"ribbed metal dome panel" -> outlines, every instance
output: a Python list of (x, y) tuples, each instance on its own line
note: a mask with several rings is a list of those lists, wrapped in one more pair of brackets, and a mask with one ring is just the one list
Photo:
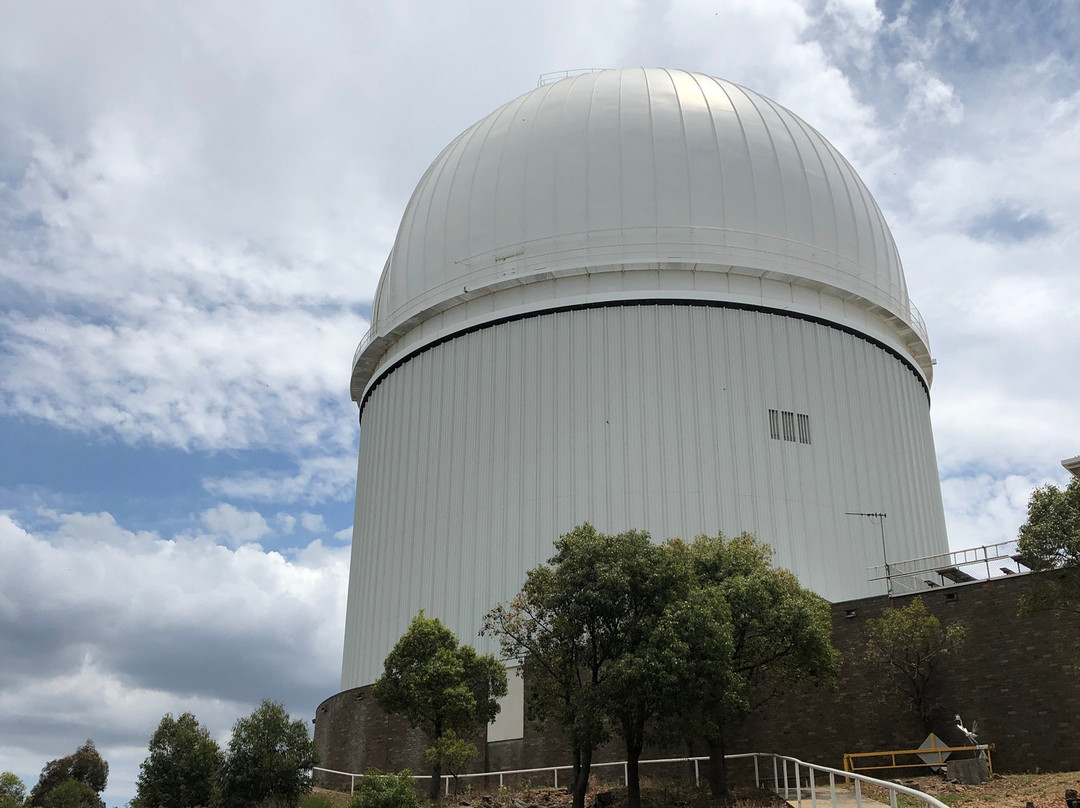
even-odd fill
[[(499, 108), (457, 137), (429, 167), (410, 200), (375, 300), (372, 328), (360, 350), (369, 354), (353, 389), (367, 381), (380, 355), (399, 337), (440, 312), (508, 286), (610, 269), (690, 270), (769, 277), (858, 300), (899, 331), (914, 360), (930, 376), (925, 334), (911, 307), (895, 242), (873, 198), (848, 162), (818, 132), (778, 103), (730, 82), (696, 73), (659, 69), (625, 69), (587, 73), (538, 88)], [(501, 300), (489, 306), (492, 320), (500, 317)]]

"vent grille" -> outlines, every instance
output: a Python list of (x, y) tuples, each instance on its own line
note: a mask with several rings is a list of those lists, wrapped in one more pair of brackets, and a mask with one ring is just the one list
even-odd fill
[(809, 417), (805, 414), (797, 414), (798, 428), (798, 434), (799, 442), (803, 444), (811, 444)]
[(768, 409), (770, 439), (810, 445), (811, 441), (810, 421), (808, 415), (791, 411), (783, 411), (776, 409)]

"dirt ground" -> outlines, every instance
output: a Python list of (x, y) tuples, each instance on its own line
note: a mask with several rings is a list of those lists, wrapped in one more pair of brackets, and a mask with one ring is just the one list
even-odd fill
[(947, 782), (939, 776), (929, 776), (899, 781), (935, 797), (953, 808), (1024, 808), (1029, 801), (1036, 808), (1066, 808), (1065, 789), (1080, 789), (1080, 771), (1060, 773), (1012, 774), (996, 774), (987, 784), (966, 786)]
[[(896, 780), (935, 797), (953, 808), (1026, 808), (1028, 801), (1035, 808), (1066, 808), (1065, 789), (1080, 789), (1080, 772), (996, 775), (986, 784), (968, 786), (950, 783), (937, 775)], [(564, 789), (540, 788), (496, 794), (464, 794), (444, 798), (441, 805), (447, 808), (565, 808), (571, 804), (570, 796)], [(642, 804), (648, 808), (714, 808), (719, 804), (712, 801), (706, 789), (697, 789), (679, 784), (642, 779)], [(785, 803), (767, 792), (744, 791), (735, 794), (734, 799), (726, 804), (734, 808), (764, 808)], [(346, 805), (350, 795), (315, 788), (315, 795), (323, 797), (336, 808)], [(626, 803), (624, 788), (613, 790), (607, 808), (624, 808)], [(916, 802), (905, 798), (900, 801), (901, 808), (915, 808)]]

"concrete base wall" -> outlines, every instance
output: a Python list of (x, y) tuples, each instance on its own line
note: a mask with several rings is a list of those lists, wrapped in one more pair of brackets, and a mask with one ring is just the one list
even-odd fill
[[(954, 746), (965, 743), (953, 726), (953, 715), (959, 713), (967, 727), (978, 720), (980, 742), (997, 744), (992, 763), (999, 771), (1072, 770), (1080, 759), (1080, 736), (1075, 723), (1080, 713), (1080, 677), (1072, 669), (1080, 641), (1080, 614), (1045, 613), (1022, 617), (1017, 614), (1018, 599), (1034, 584), (1035, 576), (1024, 575), (923, 593), (926, 608), (947, 624), (960, 623), (967, 629), (967, 640), (961, 652), (940, 668), (939, 714), (931, 729)], [(833, 604), (833, 642), (843, 655), (844, 663), (836, 691), (809, 689), (772, 702), (749, 720), (727, 751), (772, 751), (839, 768), (845, 753), (918, 747), (928, 732), (902, 702), (891, 695), (879, 672), (861, 661), (867, 619), (879, 616), (889, 602), (882, 596)], [(347, 690), (326, 700), (316, 711), (315, 736), (325, 767), (359, 773), (372, 766), (385, 770), (408, 768), (423, 774), (425, 739), (396, 716), (384, 716), (364, 687)], [(570, 764), (570, 752), (556, 727), (543, 732), (526, 722), (523, 738), (489, 743), (478, 737), (480, 752), (474, 772)], [(620, 760), (625, 756), (617, 739), (600, 752), (597, 760)], [(704, 747), (681, 746), (653, 753), (706, 755)], [(898, 608), (908, 604), (910, 596), (893, 599)]]

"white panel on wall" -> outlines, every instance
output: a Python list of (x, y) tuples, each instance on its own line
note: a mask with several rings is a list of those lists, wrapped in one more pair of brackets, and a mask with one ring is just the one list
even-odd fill
[(506, 670), (508, 691), (507, 695), (499, 700), (500, 710), (494, 721), (487, 727), (487, 742), (518, 739), (524, 736), (524, 709), (525, 705), (524, 690), (524, 682), (520, 672), (520, 667), (516, 665), (508, 665)]

